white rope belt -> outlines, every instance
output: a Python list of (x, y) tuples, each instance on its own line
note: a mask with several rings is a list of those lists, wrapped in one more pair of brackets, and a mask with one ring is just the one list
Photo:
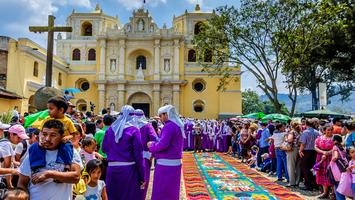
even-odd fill
[(152, 156), (152, 154), (148, 151), (143, 151), (143, 158), (148, 159), (150, 159)]
[(134, 165), (135, 164), (134, 160), (133, 162), (110, 162), (109, 161), (108, 166), (125, 166)]
[(180, 166), (182, 163), (181, 159), (157, 159), (157, 164), (165, 166)]

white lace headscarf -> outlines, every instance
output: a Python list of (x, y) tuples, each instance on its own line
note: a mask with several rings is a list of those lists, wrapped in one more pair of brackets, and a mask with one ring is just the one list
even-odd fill
[(144, 126), (149, 123), (144, 114), (144, 111), (140, 109), (136, 109), (135, 112), (135, 120), (136, 124), (139, 129), (143, 127)]
[(158, 113), (159, 115), (165, 113), (167, 113), (168, 117), (168, 121), (169, 120), (173, 122), (180, 127), (182, 134), (183, 138), (186, 138), (184, 131), (184, 124), (177, 113), (175, 107), (171, 105), (167, 105), (160, 108), (159, 107)]
[(126, 128), (133, 126), (135, 126), (134, 117), (134, 111), (135, 111), (133, 107), (129, 105), (126, 105), (122, 107), (121, 112), (119, 116), (115, 122), (111, 125), (113, 131), (115, 135), (115, 141), (117, 144), (122, 136), (123, 132), (123, 130)]

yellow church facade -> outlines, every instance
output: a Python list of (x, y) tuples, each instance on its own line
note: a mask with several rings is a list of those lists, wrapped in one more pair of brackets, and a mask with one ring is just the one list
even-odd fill
[[(117, 17), (108, 16), (97, 6), (94, 12), (86, 13), (78, 13), (74, 11), (67, 19), (67, 26), (73, 27), (73, 32), (64, 35), (58, 34), (56, 41), (56, 54), (53, 65), (53, 86), (59, 89), (72, 88), (78, 88), (82, 92), (75, 94), (72, 102), (80, 111), (90, 110), (90, 102), (94, 103), (96, 114), (104, 108), (117, 111), (125, 104), (129, 104), (136, 108), (142, 108), (148, 116), (154, 116), (161, 105), (174, 104), (180, 114), (187, 117), (201, 118), (219, 118), (241, 114), (241, 99), (240, 82), (238, 81), (228, 86), (225, 91), (217, 91), (219, 77), (213, 76), (201, 71), (202, 67), (197, 61), (197, 54), (192, 43), (193, 36), (199, 31), (199, 24), (205, 21), (213, 13), (203, 12), (198, 7), (192, 12), (187, 11), (180, 16), (174, 17), (171, 28), (163, 27), (159, 28), (150, 15), (148, 11), (142, 8), (134, 11), (128, 22), (123, 25)], [(33, 108), (33, 95), (36, 90), (44, 85), (45, 77), (45, 49), (27, 39), (10, 40), (9, 44), (7, 90), (24, 97), (19, 108), (22, 113), (27, 112)], [(206, 53), (203, 57), (203, 61), (207, 63), (212, 62), (212, 53)], [(240, 70), (236, 68), (233, 72), (236, 77), (240, 77)]]

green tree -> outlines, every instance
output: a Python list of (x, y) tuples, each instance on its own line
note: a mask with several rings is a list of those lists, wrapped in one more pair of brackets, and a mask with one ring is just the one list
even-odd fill
[[(238, 77), (231, 73), (239, 66), (252, 73), (258, 82), (258, 86), (265, 94), (273, 105), (277, 113), (283, 113), (282, 106), (278, 98), (279, 87), (278, 82), (284, 62), (281, 57), (280, 50), (281, 44), (276, 34), (287, 27), (290, 19), (286, 17), (280, 18), (280, 16), (288, 16), (285, 13), (288, 9), (281, 9), (278, 1), (268, 0), (263, 1), (257, 0), (242, 0), (240, 9), (226, 6), (217, 8), (214, 15), (202, 26), (202, 31), (194, 37), (194, 43), (197, 49), (198, 57), (200, 62), (203, 66), (203, 71), (207, 71), (212, 75), (218, 75), (222, 77), (219, 89), (230, 83), (229, 79)], [(205, 52), (213, 52), (213, 63), (211, 64), (202, 62)], [(289, 86), (293, 88), (290, 93), (294, 100), (297, 96), (295, 85), (289, 84)]]
[(257, 112), (262, 112), (264, 109), (263, 103), (261, 102), (258, 94), (250, 89), (249, 89), (242, 92), (242, 111), (244, 115)]
[(318, 109), (318, 85), (322, 82), (327, 83), (328, 97), (331, 97), (340, 94), (343, 100), (347, 99), (354, 88), (355, 72), (355, 43), (354, 8), (354, 4), (350, 1), (345, 0), (341, 1), (334, 1), (324, 0), (320, 1), (304, 0), (286, 0), (282, 3), (288, 7), (289, 18), (295, 20), (290, 20), (289, 27), (280, 31), (277, 35), (281, 45), (280, 52), (283, 62), (284, 60), (283, 74), (287, 76), (287, 80), (292, 80), (292, 85), (298, 88), (302, 92), (307, 90), (311, 92), (312, 96), (312, 109)]
[[(270, 114), (277, 113), (276, 110), (273, 105), (270, 101), (264, 101), (262, 102), (263, 108), (263, 112), (266, 114)], [(283, 103), (281, 103), (282, 114), (283, 113), (287, 115), (291, 114), (290, 113), (285, 104)]]

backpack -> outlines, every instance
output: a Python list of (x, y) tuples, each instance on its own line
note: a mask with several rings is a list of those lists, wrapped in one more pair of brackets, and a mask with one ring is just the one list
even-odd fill
[(28, 145), (26, 140), (22, 140), (21, 142), (23, 146), (23, 149), (20, 156), (20, 159), (24, 156), (27, 151)]

